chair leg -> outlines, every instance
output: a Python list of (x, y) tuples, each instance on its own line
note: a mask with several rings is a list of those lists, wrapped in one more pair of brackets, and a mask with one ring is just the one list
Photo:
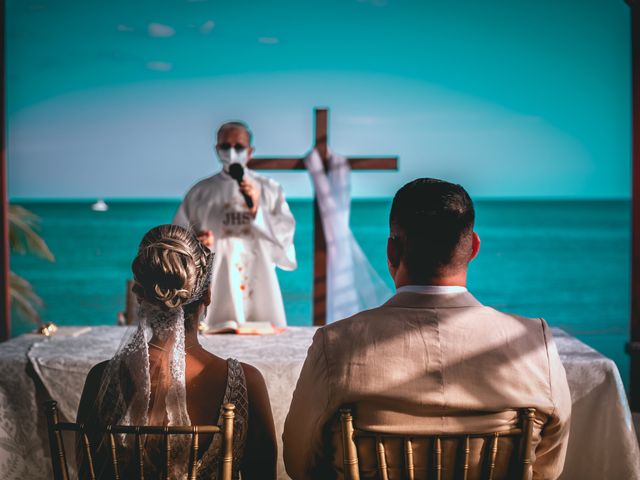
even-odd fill
[(531, 461), (533, 428), (536, 410), (532, 408), (527, 408), (522, 421), (523, 436), (522, 440), (523, 444), (522, 453), (522, 473), (521, 480), (529, 480), (532, 476), (532, 465)]
[(356, 445), (354, 441), (354, 434), (352, 414), (350, 409), (341, 409), (341, 422), (343, 451), (343, 460), (345, 480), (360, 480), (359, 473), (359, 469)]
[(48, 432), (53, 472), (55, 480), (69, 480), (69, 475), (66, 460), (66, 458), (62, 436), (60, 431), (56, 429), (59, 420), (57, 410), (57, 402), (52, 400), (45, 403), (45, 411), (47, 419)]
[(223, 443), (222, 477), (222, 480), (232, 480), (233, 444), (234, 425), (235, 411), (234, 413), (235, 407), (233, 404), (225, 404), (223, 407), (223, 421), (224, 427), (223, 436), (224, 434)]

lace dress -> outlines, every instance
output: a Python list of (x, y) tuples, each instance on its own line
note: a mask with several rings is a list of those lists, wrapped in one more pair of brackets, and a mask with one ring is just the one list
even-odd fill
[[(222, 404), (231, 403), (235, 405), (235, 411), (233, 441), (233, 480), (239, 479), (239, 471), (245, 447), (248, 423), (248, 396), (246, 382), (243, 369), (238, 361), (234, 359), (227, 359), (228, 371), (226, 388)], [(214, 480), (218, 478), (221, 454), (222, 435), (215, 435), (209, 447), (199, 461), (197, 479), (202, 480)], [(222, 426), (223, 420), (221, 407), (217, 425)]]

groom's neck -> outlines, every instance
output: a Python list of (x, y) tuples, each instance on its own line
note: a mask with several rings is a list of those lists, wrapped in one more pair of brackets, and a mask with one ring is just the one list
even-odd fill
[(415, 280), (408, 272), (404, 265), (401, 265), (394, 276), (394, 282), (396, 289), (403, 286), (414, 285), (448, 286), (458, 286), (467, 287), (467, 270), (465, 269), (441, 274)]

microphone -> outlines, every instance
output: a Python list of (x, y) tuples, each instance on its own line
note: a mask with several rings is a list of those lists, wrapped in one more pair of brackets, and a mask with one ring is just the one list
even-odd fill
[[(242, 182), (244, 175), (244, 170), (243, 166), (239, 163), (232, 163), (229, 167), (229, 173), (232, 178), (237, 181), (238, 185)], [(243, 196), (247, 206), (250, 210), (253, 209), (254, 204), (252, 198), (244, 192), (241, 192)]]

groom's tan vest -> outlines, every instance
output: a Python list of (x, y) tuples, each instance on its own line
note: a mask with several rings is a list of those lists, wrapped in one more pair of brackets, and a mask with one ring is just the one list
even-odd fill
[(534, 478), (556, 478), (562, 470), (566, 450), (571, 401), (565, 373), (546, 322), (503, 313), (482, 305), (469, 293), (437, 294), (399, 293), (382, 306), (319, 329), (310, 348), (296, 388), (284, 430), (284, 457), (287, 470), (294, 480), (312, 478), (311, 472), (331, 462), (332, 452), (327, 432), (335, 421), (335, 414), (342, 405), (352, 405), (356, 411), (357, 427), (381, 431), (424, 432), (450, 432), (504, 427), (508, 419), (496, 418), (494, 424), (482, 425), (472, 416), (452, 421), (446, 418), (462, 412), (494, 412), (510, 408), (533, 407), (538, 410), (534, 472)]

